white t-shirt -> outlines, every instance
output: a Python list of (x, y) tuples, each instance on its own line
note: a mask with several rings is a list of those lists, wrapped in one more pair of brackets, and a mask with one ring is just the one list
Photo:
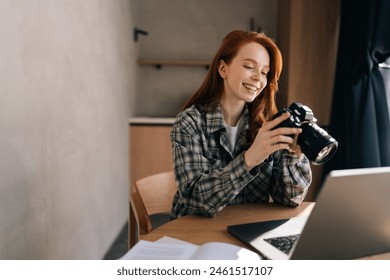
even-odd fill
[(232, 152), (233, 153), (235, 146), (237, 138), (238, 131), (240, 130), (242, 123), (242, 115), (236, 126), (230, 126), (225, 123), (225, 122), (223, 123), (225, 128), (226, 128), (228, 141), (229, 141), (230, 148), (230, 152)]

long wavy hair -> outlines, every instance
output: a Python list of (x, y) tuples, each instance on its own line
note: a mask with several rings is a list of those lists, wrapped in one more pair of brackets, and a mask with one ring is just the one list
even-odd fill
[(265, 121), (269, 121), (277, 111), (275, 100), (275, 95), (278, 89), (278, 82), (282, 69), (282, 56), (279, 49), (271, 38), (267, 37), (264, 33), (237, 30), (231, 32), (225, 36), (219, 49), (215, 55), (212, 61), (205, 79), (198, 90), (187, 100), (182, 109), (183, 110), (190, 107), (194, 104), (201, 104), (208, 108), (212, 108), (218, 105), (221, 99), (223, 92), (223, 80), (219, 73), (218, 68), (219, 61), (222, 60), (229, 65), (237, 54), (240, 48), (246, 44), (256, 42), (266, 48), (270, 58), (270, 69), (268, 74), (267, 83), (261, 94), (258, 95), (253, 102), (248, 103), (248, 107), (250, 115), (250, 125), (248, 133), (248, 140), (249, 144), (253, 142), (258, 130)]

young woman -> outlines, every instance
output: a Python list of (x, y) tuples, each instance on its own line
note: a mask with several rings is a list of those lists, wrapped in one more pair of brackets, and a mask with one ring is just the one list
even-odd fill
[(302, 129), (296, 128), (276, 127), (290, 116), (286, 113), (273, 120), (273, 116), (277, 111), (275, 103), (275, 94), (278, 88), (278, 80), (282, 67), (282, 59), (280, 51), (272, 40), (264, 34), (246, 31), (233, 31), (225, 37), (210, 66), (207, 76), (199, 89), (186, 103), (176, 118), (171, 134), (175, 173), (178, 189), (173, 201), (171, 220), (189, 214), (199, 214), (212, 217), (227, 205), (250, 203), (267, 203), (271, 200), (286, 206), (297, 206), (303, 201), (311, 181), (311, 171), (308, 159), (301, 152), (295, 140)]

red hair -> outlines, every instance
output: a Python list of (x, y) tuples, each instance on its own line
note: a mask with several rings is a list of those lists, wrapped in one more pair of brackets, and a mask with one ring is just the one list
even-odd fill
[(206, 107), (214, 107), (218, 105), (223, 93), (223, 80), (219, 73), (218, 68), (219, 61), (223, 60), (226, 64), (230, 64), (233, 59), (237, 54), (240, 48), (246, 44), (256, 42), (266, 48), (270, 58), (270, 69), (268, 73), (267, 84), (260, 95), (252, 102), (248, 104), (250, 115), (250, 125), (248, 137), (249, 143), (252, 143), (256, 135), (257, 131), (265, 121), (269, 121), (277, 111), (275, 100), (275, 95), (278, 89), (278, 82), (282, 69), (282, 56), (280, 50), (273, 41), (263, 33), (236, 30), (231, 32), (225, 36), (219, 49), (213, 59), (205, 79), (200, 87), (187, 101), (183, 106), (183, 110), (190, 107), (194, 104), (202, 104)]

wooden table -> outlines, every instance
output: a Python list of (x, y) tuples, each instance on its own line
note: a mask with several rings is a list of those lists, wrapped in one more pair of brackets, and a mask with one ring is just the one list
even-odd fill
[[(305, 215), (309, 215), (315, 204), (311, 202), (303, 202), (300, 206), (293, 208), (286, 207), (275, 204), (245, 204), (226, 207), (213, 218), (211, 218), (195, 215), (188, 215), (172, 221), (154, 230), (148, 234), (141, 236), (141, 240), (155, 241), (164, 236), (167, 236), (200, 245), (204, 243), (216, 241), (229, 243), (248, 248), (248, 247), (227, 232), (227, 226), (229, 225), (269, 220), (290, 218), (296, 216)], [(390, 252), (388, 253), (367, 257), (363, 259), (390, 259)]]
[(207, 242), (218, 241), (243, 246), (244, 244), (228, 233), (226, 228), (228, 225), (268, 220), (289, 218), (294, 216), (303, 215), (308, 215), (315, 203), (304, 202), (299, 207), (295, 208), (284, 207), (276, 204), (247, 204), (228, 206), (221, 211), (213, 218), (194, 215), (185, 216), (170, 222), (154, 230), (148, 234), (141, 237), (142, 240), (154, 241), (164, 236), (168, 236), (200, 245)]

